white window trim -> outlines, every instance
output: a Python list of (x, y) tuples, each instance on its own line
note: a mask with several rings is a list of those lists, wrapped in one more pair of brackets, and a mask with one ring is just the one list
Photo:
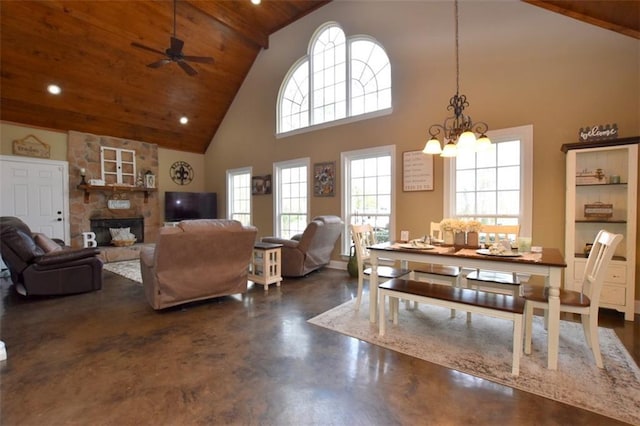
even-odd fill
[[(504, 141), (517, 139), (522, 142), (520, 153), (521, 157), (521, 168), (522, 166), (520, 187), (521, 189), (520, 198), (522, 209), (520, 227), (520, 236), (525, 237), (532, 237), (533, 191), (533, 124), (509, 128), (496, 130), (487, 132), (487, 136), (493, 141)], [(452, 197), (453, 183), (455, 180), (455, 168), (452, 163), (455, 159), (445, 159), (443, 177), (444, 177), (443, 194), (443, 218), (452, 217), (454, 210), (454, 201)]]
[(349, 185), (351, 181), (350, 170), (348, 166), (348, 162), (353, 159), (364, 158), (382, 154), (388, 154), (391, 158), (391, 204), (389, 226), (389, 237), (392, 241), (396, 239), (395, 228), (396, 217), (395, 213), (396, 207), (396, 145), (388, 145), (378, 147), (349, 151), (341, 152), (341, 163), (342, 187), (341, 214), (344, 221), (341, 246), (341, 253), (345, 256), (349, 256), (351, 236), (348, 219), (348, 213), (350, 209), (350, 200)]
[(273, 166), (273, 215), (273, 228), (275, 236), (281, 236), (279, 216), (281, 209), (280, 191), (281, 179), (281, 173), (282, 168), (305, 166), (307, 167), (307, 191), (306, 222), (310, 222), (309, 215), (310, 209), (311, 187), (310, 189), (311, 181), (310, 179), (311, 171), (310, 157), (305, 157), (274, 163)]
[[(252, 169), (251, 165), (250, 167), (245, 167), (233, 169), (229, 169), (226, 171), (227, 193), (226, 201), (227, 205), (227, 218), (231, 220), (232, 214), (232, 204), (231, 195), (233, 192), (232, 180), (231, 178), (236, 175), (248, 173), (250, 177), (253, 176)], [(252, 204), (253, 198), (250, 194), (249, 201), (250, 224), (253, 223), (253, 206)]]

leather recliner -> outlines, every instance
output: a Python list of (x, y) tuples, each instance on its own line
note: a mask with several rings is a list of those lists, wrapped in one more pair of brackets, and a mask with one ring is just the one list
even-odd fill
[(99, 250), (95, 248), (82, 248), (78, 249), (65, 246), (60, 240), (53, 240), (41, 233), (32, 233), (29, 227), (20, 219), (16, 217), (5, 216), (0, 218), (0, 253), (11, 274), (11, 278), (17, 292), (25, 296), (46, 295), (61, 295), (87, 292), (101, 289), (103, 263), (98, 256)]
[(291, 239), (286, 239), (275, 237), (263, 237), (261, 242), (283, 244), (281, 252), (282, 262), (282, 275), (288, 277), (298, 277), (303, 276), (328, 264), (336, 242), (340, 236), (343, 228), (343, 223), (340, 217), (328, 215), (314, 217), (302, 234)]

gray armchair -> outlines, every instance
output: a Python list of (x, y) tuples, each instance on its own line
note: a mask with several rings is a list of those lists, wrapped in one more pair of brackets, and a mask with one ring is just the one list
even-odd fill
[(286, 277), (298, 277), (303, 276), (328, 264), (336, 242), (341, 234), (343, 223), (339, 216), (316, 216), (307, 226), (305, 230), (301, 235), (288, 239), (273, 237), (264, 237), (260, 241), (271, 243), (282, 244), (282, 275)]

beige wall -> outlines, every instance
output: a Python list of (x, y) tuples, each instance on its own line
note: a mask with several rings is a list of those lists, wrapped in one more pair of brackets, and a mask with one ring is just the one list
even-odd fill
[(27, 127), (16, 123), (4, 122), (0, 122), (0, 155), (13, 155), (13, 141), (22, 139), (29, 135), (34, 135), (41, 141), (49, 145), (51, 149), (51, 155), (50, 159), (54, 160), (63, 161), (67, 160), (67, 131), (58, 131), (32, 127)]
[[(447, 115), (446, 107), (455, 90), (453, 7), (452, 2), (348, 1), (337, 0), (273, 35), (268, 50), (261, 52), (205, 155), (207, 188), (225, 194), (224, 173), (227, 168), (253, 166), (254, 174), (270, 173), (274, 162), (309, 156), (312, 162), (338, 161), (343, 151), (389, 144), (396, 144), (397, 195), (396, 202), (397, 229), (408, 229), (413, 236), (425, 233), (429, 222), (442, 218), (443, 158), (435, 157), (435, 190), (430, 192), (401, 192), (401, 152), (423, 148), (429, 125), (442, 122)], [(596, 124), (618, 123), (621, 137), (640, 135), (640, 41), (517, 1), (477, 1), (460, 3), (460, 92), (468, 96), (470, 107), (466, 110), (475, 120), (486, 121), (492, 129), (532, 124), (534, 129), (534, 187), (533, 242), (537, 245), (564, 247), (564, 186), (565, 156), (559, 149), (563, 143), (577, 141), (578, 128)], [(393, 90), (393, 113), (387, 116), (306, 133), (281, 139), (275, 137), (275, 105), (280, 84), (291, 65), (306, 53), (310, 37), (319, 26), (328, 21), (337, 21), (348, 36), (368, 34), (376, 38), (385, 48), (392, 64)], [(261, 236), (272, 234), (272, 196), (254, 197), (254, 221)], [(341, 213), (340, 194), (333, 198), (311, 197), (311, 215)]]

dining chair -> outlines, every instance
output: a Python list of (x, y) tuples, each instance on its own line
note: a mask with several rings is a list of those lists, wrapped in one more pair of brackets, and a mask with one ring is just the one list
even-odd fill
[[(497, 290), (514, 295), (518, 295), (518, 289), (521, 283), (520, 279), (516, 273), (510, 273), (482, 270), (477, 269), (466, 276), (467, 286), (479, 288)], [(520, 229), (520, 225), (483, 225), (480, 233), (481, 239), (484, 243), (486, 247), (505, 239), (513, 240), (517, 241)], [(484, 240), (481, 238), (484, 234)]]
[[(365, 275), (369, 276), (372, 272), (370, 265), (370, 255), (368, 247), (377, 243), (374, 228), (369, 224), (358, 225), (352, 224), (350, 228), (352, 239), (354, 243), (358, 268), (358, 287), (355, 308), (357, 311), (360, 306), (362, 297), (364, 280)], [(385, 266), (377, 266), (377, 275), (382, 280), (402, 277), (410, 274), (411, 271), (408, 269)], [(370, 301), (370, 303), (376, 303), (376, 301)]]
[[(432, 264), (420, 264), (419, 269), (415, 269), (412, 274), (411, 279), (421, 280), (426, 278), (430, 282), (443, 283), (455, 286), (459, 285), (460, 268), (456, 266), (452, 266)], [(442, 240), (442, 235), (439, 222), (430, 222), (430, 235), (431, 239)]]
[[(575, 291), (560, 289), (560, 312), (580, 314), (586, 341), (593, 353), (596, 364), (599, 368), (603, 368), (603, 364), (599, 346), (598, 327), (599, 298), (608, 266), (618, 245), (623, 238), (623, 234), (614, 234), (604, 230), (600, 230), (595, 238), (593, 246), (588, 257), (582, 280), (582, 291)], [(531, 346), (532, 322), (534, 308), (539, 308), (545, 310), (545, 321), (548, 317), (548, 288), (544, 286), (537, 286), (524, 283), (520, 288), (520, 294), (525, 300), (525, 354), (531, 354)]]

